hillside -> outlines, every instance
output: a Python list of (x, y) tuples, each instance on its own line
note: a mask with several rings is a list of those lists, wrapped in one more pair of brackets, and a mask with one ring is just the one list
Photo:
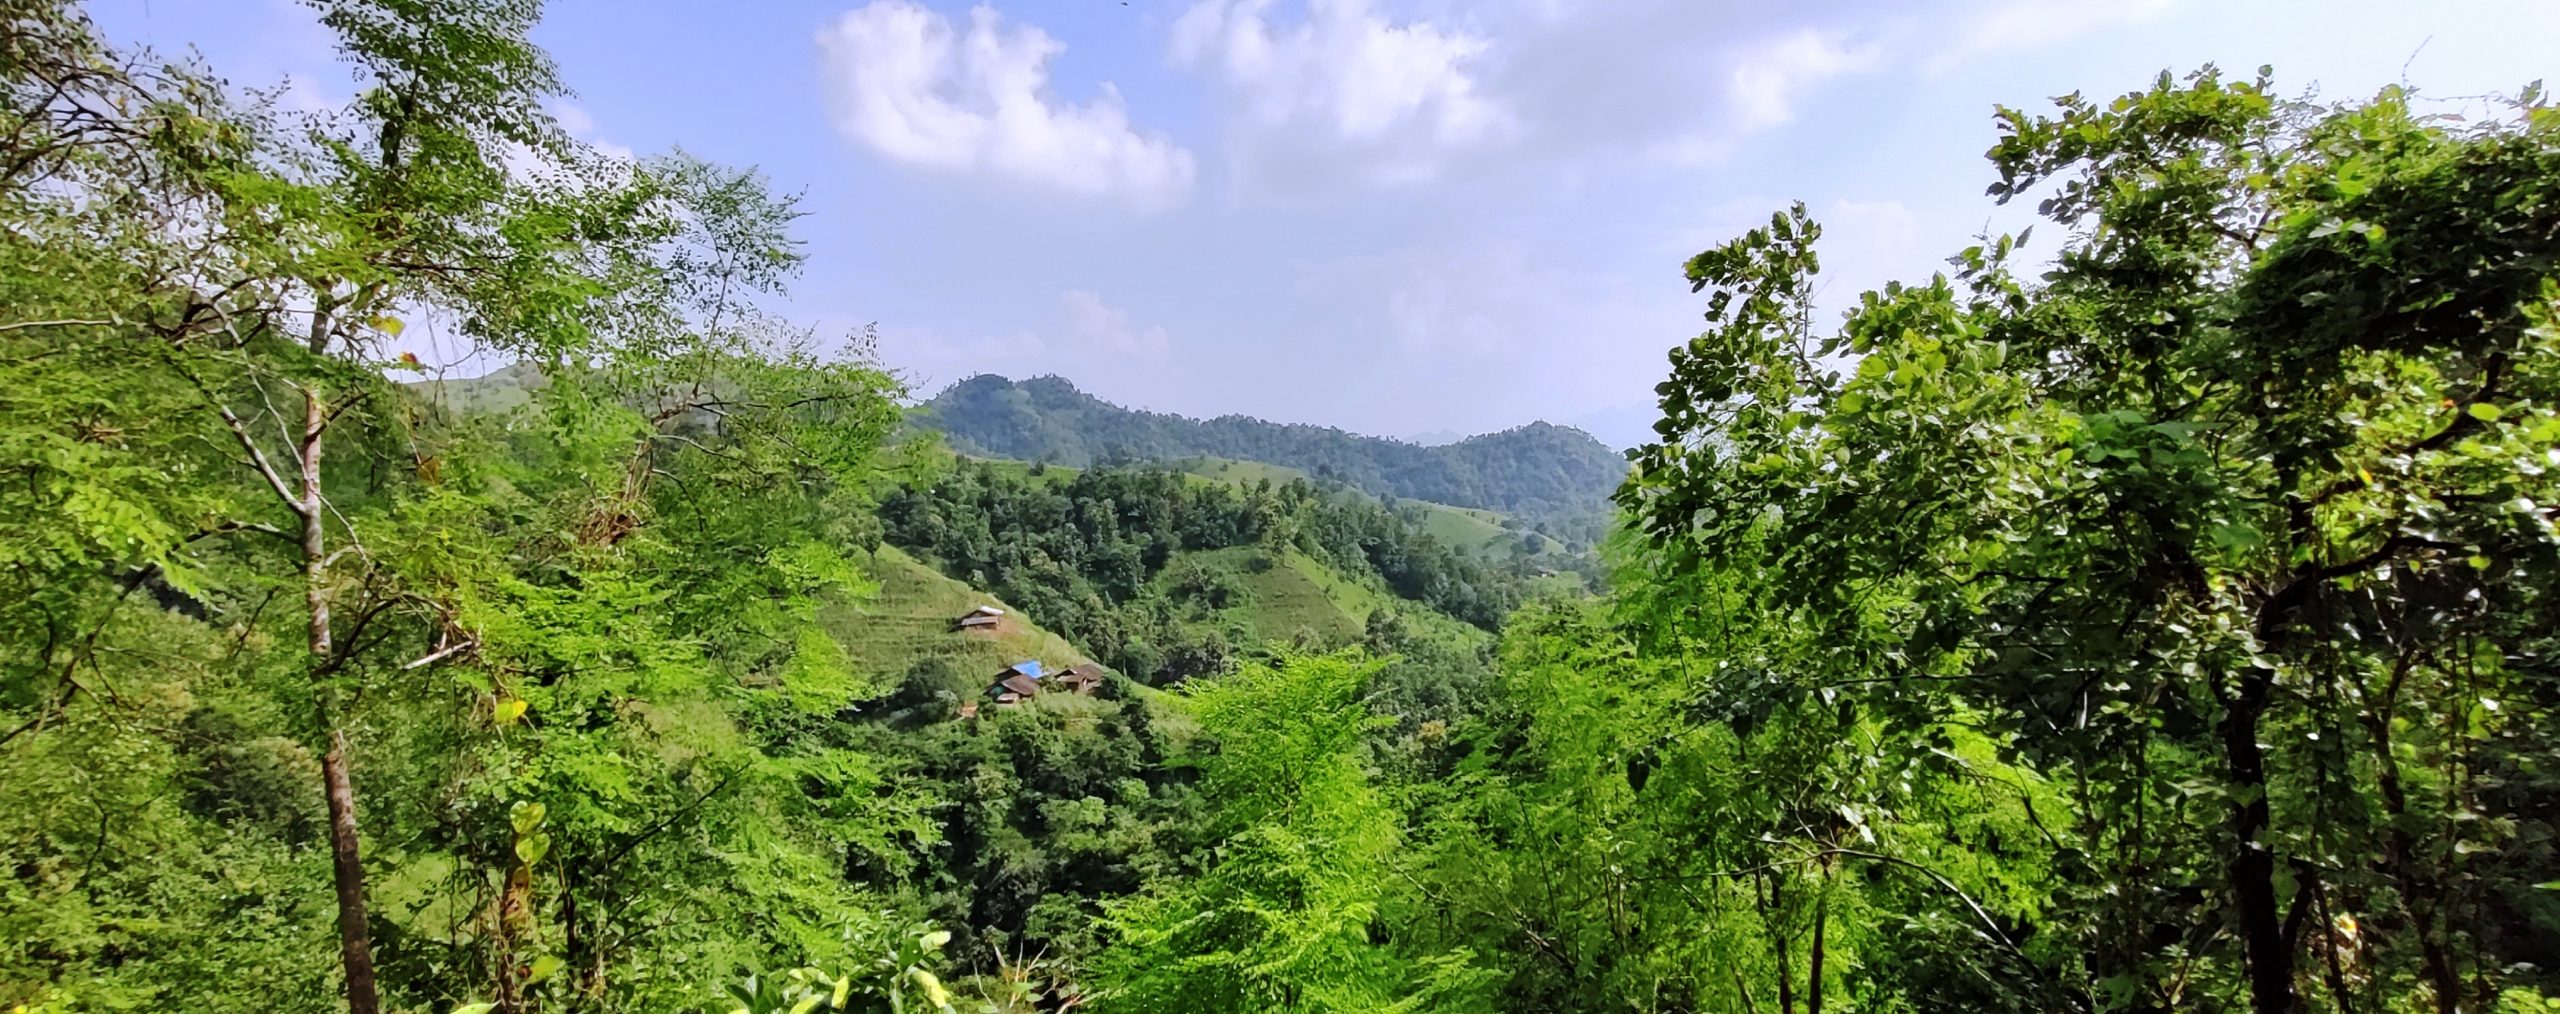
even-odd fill
[[(932, 566), (893, 546), (882, 546), (866, 569), (880, 585), (875, 595), (859, 601), (830, 603), (820, 611), (820, 623), (843, 645), (858, 671), (892, 681), (928, 658), (944, 659), (963, 672), (992, 674), (1002, 667), (1024, 659), (1036, 659), (1053, 668), (1094, 661), (1068, 639), (1045, 629), (1000, 599), (937, 572)], [(1008, 611), (993, 634), (963, 634), (952, 631), (951, 620), (980, 605), (995, 605)]]
[(1248, 645), (1281, 642), (1328, 647), (1358, 642), (1366, 635), (1369, 617), (1381, 611), (1399, 614), (1445, 643), (1474, 647), (1490, 643), (1488, 633), (1436, 612), (1425, 604), (1401, 598), (1369, 579), (1296, 550), (1276, 554), (1261, 548), (1241, 546), (1207, 550), (1186, 550), (1172, 555), (1165, 570), (1152, 581), (1151, 590), (1178, 604), (1177, 616), (1197, 629), (1217, 631), (1235, 643)]
[(547, 384), (547, 379), (535, 364), (520, 361), (476, 377), (448, 377), (413, 382), (410, 386), (424, 393), (425, 400), (451, 410), (467, 414), (507, 411), (529, 403), (533, 392)]
[(1234, 414), (1206, 420), (1123, 408), (1088, 395), (1060, 377), (1040, 377), (1020, 382), (987, 373), (954, 384), (921, 407), (914, 419), (970, 453), (1079, 466), (1110, 459), (1169, 460), (1212, 456), (1282, 466), (1323, 478), (1337, 479), (1375, 495), (1422, 500), (1521, 515), (1580, 514), (1600, 509), (1627, 472), (1623, 457), (1582, 431), (1540, 422), (1433, 447), (1317, 426), (1275, 423)]

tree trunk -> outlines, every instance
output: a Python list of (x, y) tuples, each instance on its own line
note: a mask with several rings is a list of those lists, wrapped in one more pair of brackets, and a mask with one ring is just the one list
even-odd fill
[(2287, 945), (2274, 880), (2275, 856), (2258, 838), (2271, 822), (2263, 753), (2258, 744), (2259, 722), (2273, 688), (2273, 672), (2255, 667), (2242, 671), (2238, 691), (2229, 702), (2220, 730), (2232, 787), (2242, 799), (2232, 812), (2233, 851), (2227, 867), (2240, 924), (2252, 1010), (2257, 1014), (2293, 1014), (2296, 1009), (2291, 948)]
[(1826, 869), (1822, 892), (1817, 898), (1813, 931), (1810, 947), (1806, 1014), (1821, 1014), (1823, 1006), (1825, 947), (1829, 887), (1829, 874)]
[[(331, 717), (324, 688), (314, 688), (324, 699), (317, 716), (327, 741), (322, 764), (343, 966), (350, 1014), (379, 1014), (378, 988), (370, 953), (370, 937), (353, 788), (347, 765), (345, 735)], [(325, 538), (326, 504), (323, 495), (321, 460), (327, 413), (319, 390), (305, 388), (306, 420), (297, 454), (299, 496), (294, 508), (301, 522), (300, 539), (308, 616), (308, 644), (316, 676), (327, 671), (334, 653)]]
[(345, 739), (341, 730), (331, 729), (329, 749), (323, 754), (322, 763), (329, 816), (329, 832), (349, 1014), (379, 1014), (378, 988), (370, 954), (369, 926), (364, 890), (364, 876), (360, 861), (354, 797), (345, 757)]
[(1790, 942), (1785, 932), (1774, 928), (1775, 920), (1783, 918), (1783, 875), (1769, 875), (1768, 901), (1763, 907), (1764, 918), (1772, 921), (1773, 929), (1771, 935), (1776, 951), (1778, 1007), (1780, 1014), (1794, 1014), (1795, 1008), (1792, 975)]
[(2386, 814), (2385, 863), (2400, 886), (2404, 904), (2416, 928), (2424, 975), (2436, 994), (2435, 1005), (2440, 1014), (2455, 1014), (2460, 1008), (2461, 987), (2454, 963), (2440, 935), (2442, 902), (2438, 879), (2422, 867), (2419, 859), (2420, 845), (2408, 829), (2406, 795), (2391, 744), (2388, 715), (2367, 722), (2374, 736), (2378, 786)]

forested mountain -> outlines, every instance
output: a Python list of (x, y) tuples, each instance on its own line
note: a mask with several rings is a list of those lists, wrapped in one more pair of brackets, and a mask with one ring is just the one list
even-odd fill
[(1084, 393), (1062, 378), (1051, 376), (1017, 382), (984, 373), (951, 385), (922, 406), (917, 422), (944, 434), (958, 448), (993, 456), (1078, 466), (1104, 460), (1155, 460), (1214, 457), (1278, 464), (1346, 483), (1374, 495), (1407, 498), (1530, 516), (1583, 514), (1598, 510), (1628, 472), (1625, 458), (1581, 431), (1541, 422), (1432, 447), (1316, 426), (1274, 423), (1233, 414), (1206, 420), (1122, 408)]
[[(1614, 483), (1564, 430), (1517, 430), (1432, 466), (1410, 445), (1244, 421), (1189, 422), (1095, 407), (1061, 382), (978, 379), (946, 393), (1026, 462), (977, 460), (899, 433), (909, 392), (858, 345), (826, 353), (768, 306), (799, 263), (794, 206), (757, 176), (680, 156), (628, 159), (572, 141), (546, 113), (560, 86), (524, 0), (329, 0), (316, 4), (363, 89), (346, 109), (299, 112), (106, 40), (76, 5), (34, 1), (0, 16), (0, 1007), (13, 1012), (1011, 1014), (2363, 1011), (2546, 1014), (2560, 1004), (2560, 116), (2537, 92), (2464, 118), (2435, 115), (2402, 91), (2326, 105), (2208, 70), (2111, 99), (2000, 113), (1992, 194), (2038, 201), (2063, 250), (2031, 273), (2005, 236), (1957, 253), (1956, 272), (1866, 293), (1836, 330), (1812, 323), (1819, 226), (1800, 204), (1686, 263), (1710, 327), (1671, 350), (1660, 432), (1616, 488), (1608, 590), (1555, 597), (1431, 532), (1493, 522), (1385, 502), (1302, 476), (1036, 463), (1124, 456), (1076, 420), (1089, 411), (1169, 459), (1297, 447), (1310, 474), (1398, 485), (1394, 495), (1544, 510)], [(523, 369), (492, 384), (418, 385), (395, 340), (422, 316)], [(989, 692), (1020, 661), (1106, 666), (1098, 683)], [(1008, 618), (989, 631), (954, 616), (985, 604)]]

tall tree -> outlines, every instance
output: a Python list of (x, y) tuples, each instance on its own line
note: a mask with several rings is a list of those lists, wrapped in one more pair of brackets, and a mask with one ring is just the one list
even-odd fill
[(1275, 665), (1253, 664), (1190, 690), (1205, 732), (1219, 740), (1206, 771), (1206, 793), (1216, 804), (1210, 829), (1220, 842), (1215, 859), (1199, 876), (1167, 883), (1118, 907), (1112, 918), (1120, 939), (1097, 958), (1113, 1009), (1137, 1011), (1388, 1011), (1469, 1009), (1481, 1001), (1481, 980), (1464, 950), (1419, 954), (1398, 945), (1382, 922), (1396, 894), (1391, 878), (1403, 861), (1396, 811), (1361, 766), (1360, 734), (1368, 719), (1356, 695), (1376, 667), (1353, 655), (1289, 657)]
[[(557, 363), (596, 351), (601, 295), (656, 237), (644, 206), (648, 177), (589, 158), (567, 143), (540, 104), (560, 90), (548, 59), (526, 39), (539, 6), (511, 0), (459, 4), (353, 0), (315, 4), (365, 86), (347, 109), (281, 118), (267, 105), (237, 108), (200, 72), (111, 52), (67, 5), (35, 5), (10, 20), (11, 172), (5, 183), (13, 221), (26, 225), (9, 280), (52, 315), (11, 324), (52, 348), (18, 362), (35, 390), (86, 403), (105, 440), (90, 439), (43, 498), (63, 524), (46, 535), (72, 552), (50, 557), (49, 599), (99, 585), (93, 566), (126, 589), (157, 582), (183, 598), (216, 566), (281, 578), (302, 606), (300, 698), (319, 760), (347, 1003), (361, 1013), (379, 1009), (348, 717), (372, 682), (466, 657), (478, 644), (434, 587), (418, 584), (366, 533), (387, 534), (405, 499), (437, 485), (442, 464), (428, 421), (384, 374), (407, 317), (454, 329), (466, 346)], [(45, 664), (64, 663), (57, 709), (76, 685), (76, 664), (49, 648)], [(209, 439), (232, 447), (233, 474), (194, 449)], [(130, 496), (111, 516), (81, 509), (85, 503), (118, 490)], [(76, 602), (36, 601), (48, 625), (81, 611)], [(113, 405), (123, 385), (184, 392)], [(235, 543), (207, 556), (206, 539)], [(29, 406), (50, 417), (62, 401)], [(38, 423), (12, 433), (60, 432)], [(278, 543), (239, 543), (262, 532)]]
[[(1995, 197), (2031, 197), (2069, 237), (2041, 279), (2015, 274), (2009, 237), (1963, 252), (1960, 276), (1868, 293), (1836, 334), (1811, 324), (1814, 226), (1800, 208), (1689, 262), (1692, 283), (1711, 292), (1708, 333), (1673, 351), (1662, 422), (1619, 501), (1640, 521), (1667, 581), (1748, 562), (1740, 605), (1709, 622), (1809, 625), (1841, 650), (1798, 660), (1783, 678), (1841, 694), (1910, 728), (1960, 718), (1993, 728), (2007, 753), (2071, 785), (2092, 862), (2061, 911), (2116, 1007), (2177, 1008), (2229, 987), (2263, 1014), (2298, 1010), (2308, 990), (2361, 1006), (2346, 937), (2361, 926), (2385, 984), (2404, 975), (2445, 1012), (2490, 1003), (2503, 962), (2451, 913), (2476, 910), (2487, 884), (2473, 855), (2498, 851), (2514, 825), (2481, 817), (2476, 787), (2491, 745), (2545, 738), (2541, 647), (2552, 634), (2555, 396), (2560, 394), (2560, 114), (2534, 96), (2476, 122), (2425, 114), (2401, 91), (2334, 108), (2276, 99), (2266, 78), (2234, 82), (2211, 70), (2101, 103), (2067, 95), (2052, 116), (2002, 111)], [(2300, 959), (2309, 947), (2322, 970), (2307, 987)]]

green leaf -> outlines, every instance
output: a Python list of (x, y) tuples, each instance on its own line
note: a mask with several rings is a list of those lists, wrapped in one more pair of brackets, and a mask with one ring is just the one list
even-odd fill
[(493, 1002), (478, 1002), (453, 1008), (448, 1014), (489, 1014), (496, 1009), (497, 1005)]
[(495, 723), (502, 726), (512, 724), (521, 719), (528, 709), (530, 703), (520, 698), (509, 698), (498, 703), (494, 710)]
[(547, 833), (536, 833), (521, 838), (515, 843), (514, 852), (521, 862), (528, 866), (539, 863), (547, 854), (551, 842)]
[(2474, 402), (2467, 406), (2466, 412), (2473, 418), (2485, 422), (2496, 422), (2503, 416), (2503, 410), (2495, 404), (2484, 402)]
[(934, 974), (921, 968), (909, 969), (909, 975), (929, 1002), (938, 1008), (949, 1008), (952, 996)]
[(538, 983), (550, 977), (566, 965), (566, 960), (556, 955), (545, 954), (535, 959), (530, 966), (527, 978), (527, 983)]

